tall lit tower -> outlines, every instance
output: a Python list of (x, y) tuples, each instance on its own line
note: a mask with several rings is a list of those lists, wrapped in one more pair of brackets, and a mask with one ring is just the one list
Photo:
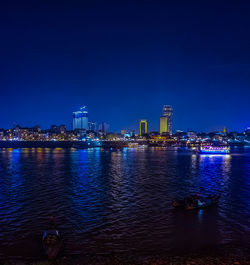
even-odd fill
[(74, 112), (73, 113), (73, 130), (77, 129), (81, 129), (88, 130), (88, 112), (86, 106), (83, 107), (79, 109), (81, 110)]
[(167, 121), (167, 117), (163, 116), (161, 116), (160, 119), (160, 134), (167, 133), (167, 125), (168, 125)]
[(141, 120), (140, 123), (140, 136), (144, 135), (142, 134), (147, 134), (147, 121), (145, 120)]
[(172, 122), (173, 110), (172, 106), (168, 105), (164, 105), (163, 108), (163, 114), (160, 119), (160, 133), (169, 133), (171, 136), (172, 132)]

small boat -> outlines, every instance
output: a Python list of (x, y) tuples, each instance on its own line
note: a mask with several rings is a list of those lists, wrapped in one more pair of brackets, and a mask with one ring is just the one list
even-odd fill
[(196, 195), (191, 195), (183, 199), (174, 199), (173, 202), (173, 207), (178, 208), (176, 207), (181, 207), (186, 209), (187, 210), (201, 209), (204, 208), (215, 205), (218, 203), (220, 196), (221, 195), (214, 195), (206, 197), (204, 197), (194, 194)]
[(137, 143), (133, 142), (129, 142), (128, 145), (129, 148), (136, 148), (140, 145)]
[(50, 222), (49, 229), (45, 231), (44, 232), (42, 238), (42, 242), (45, 253), (48, 257), (48, 259), (53, 260), (57, 259), (55, 258), (57, 257), (62, 245), (62, 242), (61, 237), (59, 232), (55, 227), (54, 220), (52, 225), (51, 220), (50, 221)]
[(199, 152), (201, 154), (229, 154), (230, 152), (230, 147), (228, 146), (212, 146), (208, 145), (206, 146), (201, 146)]

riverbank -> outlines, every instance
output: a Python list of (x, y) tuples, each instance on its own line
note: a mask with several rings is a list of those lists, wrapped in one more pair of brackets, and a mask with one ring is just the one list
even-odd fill
[(75, 146), (76, 145), (80, 147), (81, 148), (86, 148), (90, 147), (88, 144), (88, 143), (81, 141), (0, 141), (0, 148), (71, 148)]
[(213, 265), (217, 264), (228, 265), (250, 265), (250, 247), (240, 247), (236, 245), (224, 245), (216, 248), (200, 250), (196, 252), (188, 253), (183, 252), (181, 253), (171, 253), (156, 255), (143, 255), (136, 253), (127, 254), (97, 255), (80, 255), (64, 256), (58, 257), (56, 261), (52, 262), (45, 259), (37, 261), (31, 259), (27, 260), (20, 258), (9, 260), (0, 260), (0, 265), (71, 265), (166, 265), (179, 265), (183, 264), (188, 265)]
[[(83, 149), (97, 147), (121, 149), (121, 148), (129, 146), (128, 142), (123, 140), (119, 141), (105, 140), (107, 141), (68, 141), (64, 140), (60, 141), (52, 141), (54, 140), (46, 141), (29, 141), (31, 140), (23, 141), (15, 141), (17, 140), (10, 141), (6, 141), (0, 140), (0, 149), (3, 148), (78, 148)], [(180, 149), (180, 151), (187, 150), (191, 150), (191, 146), (184, 144), (170, 142), (162, 145), (149, 142), (150, 141), (141, 141), (133, 142), (139, 144), (139, 146), (160, 147), (166, 148), (166, 147), (170, 148), (171, 146), (175, 149), (172, 149), (176, 151), (177, 146), (184, 149)], [(245, 147), (249, 147), (249, 145), (241, 143), (230, 144), (231, 151), (232, 150), (240, 151), (239, 150), (243, 151)]]

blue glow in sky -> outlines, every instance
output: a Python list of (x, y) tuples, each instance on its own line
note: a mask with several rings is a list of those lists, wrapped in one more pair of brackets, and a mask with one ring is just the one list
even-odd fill
[(25, 126), (32, 126), (38, 124), (45, 128), (53, 124), (65, 124), (70, 127), (72, 112), (84, 105), (88, 106), (90, 120), (109, 123), (112, 131), (118, 131), (122, 129), (138, 129), (139, 119), (148, 119), (149, 130), (159, 130), (159, 121), (164, 103), (174, 107), (173, 129), (189, 129), (201, 131), (222, 130), (225, 126), (230, 130), (242, 130), (249, 126), (250, 70), (250, 3), (246, 1), (182, 1), (99, 1), (6, 1), (2, 4), (0, 12), (0, 72), (1, 101), (0, 108), (0, 128), (12, 127), (15, 123)]

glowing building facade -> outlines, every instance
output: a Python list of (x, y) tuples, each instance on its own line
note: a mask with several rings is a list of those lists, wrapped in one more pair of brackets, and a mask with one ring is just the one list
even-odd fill
[(164, 105), (163, 108), (163, 114), (160, 119), (160, 133), (169, 133), (171, 136), (172, 132), (172, 122), (173, 110), (172, 106), (166, 105)]
[(147, 121), (145, 120), (141, 120), (140, 123), (140, 136), (146, 134), (147, 134)]
[(88, 112), (86, 106), (83, 107), (79, 109), (81, 110), (74, 112), (73, 113), (73, 130), (78, 129), (88, 130), (89, 129), (88, 118)]
[(168, 133), (167, 132), (167, 117), (163, 116), (161, 116), (160, 119), (160, 134)]

